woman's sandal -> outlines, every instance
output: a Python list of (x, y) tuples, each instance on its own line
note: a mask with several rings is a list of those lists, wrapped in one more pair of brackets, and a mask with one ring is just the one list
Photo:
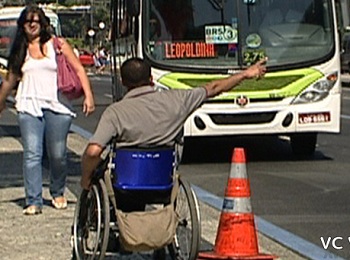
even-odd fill
[(65, 197), (61, 196), (59, 197), (53, 198), (52, 200), (52, 204), (54, 208), (59, 209), (66, 209), (67, 207), (67, 201)]
[(23, 214), (26, 215), (34, 215), (41, 214), (42, 212), (41, 208), (39, 206), (33, 205), (31, 205), (29, 206), (23, 210)]

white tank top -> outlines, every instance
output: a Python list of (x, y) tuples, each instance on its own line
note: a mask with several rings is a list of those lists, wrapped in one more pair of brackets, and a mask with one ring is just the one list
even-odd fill
[(16, 96), (16, 108), (18, 112), (25, 112), (37, 117), (39, 117), (43, 115), (42, 109), (48, 109), (55, 112), (75, 116), (75, 113), (66, 106), (59, 102), (58, 98), (57, 79), (57, 69), (56, 56), (52, 40), (51, 40), (46, 43), (47, 47), (47, 54), (44, 58), (36, 59), (30, 56), (29, 51), (27, 53), (22, 69), (23, 76), (19, 84)]

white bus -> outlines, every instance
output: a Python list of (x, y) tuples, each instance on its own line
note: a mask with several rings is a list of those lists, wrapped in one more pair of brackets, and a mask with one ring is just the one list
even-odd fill
[[(7, 64), (6, 56), (8, 57), (11, 45), (16, 33), (17, 21), (21, 13), (25, 6), (17, 6), (15, 7), (4, 7), (0, 8), (0, 69), (6, 68)], [(42, 8), (46, 15), (50, 19), (50, 23), (56, 35), (61, 35), (61, 27), (59, 19), (57, 14), (51, 10)]]
[[(117, 57), (139, 56), (148, 60), (152, 65), (154, 80), (157, 85), (172, 89), (191, 89), (202, 85), (211, 80), (224, 77), (241, 70), (264, 56), (268, 57), (267, 67), (268, 71), (264, 79), (245, 81), (234, 89), (206, 102), (190, 116), (185, 125), (185, 136), (259, 135), (264, 134), (288, 136), (294, 153), (299, 156), (309, 156), (314, 154), (318, 133), (339, 133), (340, 129), (341, 88), (340, 73), (340, 48), (337, 18), (337, 11), (341, 10), (339, 0), (154, 0), (121, 0), (112, 2), (112, 38), (112, 49)], [(118, 99), (122, 93), (122, 87), (117, 79), (117, 71), (115, 71), (115, 93)]]

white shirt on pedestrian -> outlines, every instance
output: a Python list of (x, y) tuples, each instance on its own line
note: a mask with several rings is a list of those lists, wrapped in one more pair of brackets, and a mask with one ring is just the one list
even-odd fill
[(47, 47), (47, 55), (43, 58), (38, 59), (31, 57), (28, 50), (22, 69), (23, 76), (19, 84), (16, 96), (16, 108), (18, 112), (24, 112), (37, 117), (43, 116), (42, 109), (48, 109), (55, 112), (75, 116), (75, 113), (66, 106), (59, 102), (58, 98), (57, 75), (57, 69), (56, 54), (53, 46), (53, 42), (51, 40), (46, 43)]

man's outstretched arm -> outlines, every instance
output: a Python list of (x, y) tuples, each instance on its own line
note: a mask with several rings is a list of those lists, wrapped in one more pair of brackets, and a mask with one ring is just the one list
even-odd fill
[(104, 149), (99, 145), (98, 144), (90, 143), (86, 148), (82, 157), (82, 161), (81, 164), (82, 168), (81, 187), (84, 189), (89, 190), (91, 185), (91, 181), (93, 174), (95, 170), (98, 166), (101, 160), (101, 155)]
[(268, 58), (264, 58), (266, 59), (261, 60), (255, 64), (249, 67), (245, 70), (241, 72), (224, 79), (215, 80), (208, 83), (204, 86), (207, 92), (207, 97), (213, 97), (218, 95), (222, 93), (223, 92), (231, 90), (232, 88), (236, 86), (245, 79), (260, 78), (264, 76), (266, 72), (266, 69), (265, 64)]

